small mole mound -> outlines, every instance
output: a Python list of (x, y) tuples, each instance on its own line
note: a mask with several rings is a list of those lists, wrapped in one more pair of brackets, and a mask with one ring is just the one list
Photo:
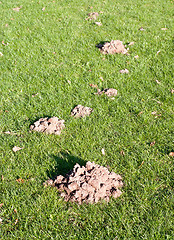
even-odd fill
[(123, 69), (119, 71), (121, 74), (128, 74), (129, 72), (129, 70), (127, 69)]
[(59, 135), (61, 134), (61, 131), (64, 127), (65, 129), (64, 120), (60, 120), (56, 117), (51, 117), (53, 118), (45, 117), (47, 118), (42, 118), (37, 121), (32, 125), (30, 126), (30, 130), (36, 131), (39, 132), (44, 132), (48, 134), (52, 134)]
[(59, 190), (60, 194), (64, 199), (66, 201), (77, 202), (78, 204), (87, 203), (96, 203), (100, 200), (104, 200), (108, 202), (111, 196), (115, 198), (119, 197), (123, 193), (119, 190), (123, 185), (121, 176), (113, 172), (109, 172), (107, 168), (94, 163), (88, 161), (85, 166), (80, 166), (77, 162), (74, 167), (65, 177), (61, 175), (57, 176), (55, 180), (50, 179), (45, 182), (44, 185), (47, 186), (49, 185), (55, 187)]
[(100, 49), (101, 53), (106, 54), (117, 54), (115, 53), (119, 54), (119, 53), (123, 54), (127, 54), (127, 50), (123, 44), (122, 41), (118, 40), (113, 40), (110, 42), (106, 42), (103, 44), (101, 43), (95, 46), (98, 47)]
[(89, 17), (85, 19), (88, 20), (96, 20), (99, 15), (99, 13), (95, 12), (91, 12), (93, 13), (89, 13), (88, 15)]
[(109, 89), (104, 89), (103, 91), (99, 89), (97, 89), (98, 92), (94, 94), (99, 95), (100, 95), (104, 93), (106, 95), (109, 97), (116, 96), (117, 94), (117, 90), (112, 88), (107, 88)]
[(71, 112), (71, 116), (74, 116), (76, 118), (88, 116), (93, 112), (93, 109), (88, 107), (85, 107), (81, 105), (77, 105)]

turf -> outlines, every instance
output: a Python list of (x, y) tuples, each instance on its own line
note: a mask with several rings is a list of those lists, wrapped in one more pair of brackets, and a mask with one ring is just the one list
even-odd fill
[[(4, 203), (0, 210), (0, 216), (2, 220), (0, 238), (5, 239), (93, 239), (143, 239), (154, 240), (173, 239), (173, 178), (173, 158), (168, 155), (174, 150), (173, 142), (174, 116), (174, 95), (170, 90), (174, 89), (173, 76), (174, 70), (173, 37), (174, 23), (173, 12), (174, 2), (162, 0), (133, 0), (104, 1), (66, 0), (53, 1), (1, 0), (0, 8), (1, 12), (1, 44), (0, 49), (1, 55), (0, 100), (0, 203)], [(74, 203), (66, 203), (59, 196), (56, 189), (43, 187), (43, 181), (59, 174), (65, 174), (77, 162), (84, 166), (87, 161), (92, 161), (104, 166), (109, 166), (110, 170), (122, 175), (124, 182), (123, 195), (116, 200), (112, 199), (108, 204), (103, 202), (92, 205), (78, 205)], [(29, 132), (29, 126), (35, 121), (44, 116), (56, 116), (65, 120), (66, 128), (60, 136)], [(102, 55), (96, 47), (97, 43), (119, 39), (125, 43), (136, 42), (129, 50), (130, 55)], [(71, 109), (78, 104), (94, 108), (94, 112), (90, 116), (83, 119), (73, 119), (70, 115)], [(90, 87), (90, 83), (97, 84), (101, 88), (117, 88), (118, 94), (114, 100), (107, 97), (95, 95), (96, 90)], [(92, 21), (85, 20), (89, 12), (98, 12), (102, 11), (97, 20), (101, 22), (102, 26), (98, 26)], [(15, 153), (11, 150), (15, 146), (25, 148)], [(119, 69), (129, 69), (129, 74), (120, 74)], [(18, 13), (12, 9), (22, 6)], [(101, 152), (101, 148), (105, 149), (105, 156)], [(15, 135), (5, 134), (8, 130)], [(142, 26), (145, 31), (139, 31)], [(155, 141), (154, 146), (150, 143)], [(138, 55), (138, 59), (133, 58)]]

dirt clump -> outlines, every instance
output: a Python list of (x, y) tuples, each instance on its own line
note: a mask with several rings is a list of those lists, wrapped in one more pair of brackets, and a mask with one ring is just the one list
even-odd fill
[(85, 19), (88, 20), (96, 20), (99, 15), (99, 13), (95, 12), (91, 12), (93, 13), (89, 13), (88, 15), (89, 17)]
[(77, 105), (71, 112), (71, 116), (75, 116), (73, 117), (78, 118), (88, 116), (93, 112), (93, 109), (89, 107), (85, 107), (81, 105)]
[(85, 166), (80, 166), (77, 162), (74, 167), (65, 177), (61, 175), (57, 176), (56, 180), (49, 179), (43, 184), (46, 186), (50, 185), (56, 187), (60, 192), (60, 194), (64, 199), (66, 201), (76, 202), (80, 204), (84, 203), (97, 203), (98, 201), (103, 199), (108, 202), (111, 196), (115, 198), (119, 197), (123, 193), (119, 190), (123, 185), (121, 176), (113, 172), (109, 172), (107, 168), (94, 163), (88, 161)]
[(174, 157), (174, 152), (170, 152), (169, 155), (170, 157)]
[(146, 30), (142, 27), (138, 29), (141, 31), (143, 31)]
[(36, 131), (39, 132), (44, 132), (48, 134), (51, 134), (60, 135), (63, 128), (64, 130), (64, 127), (65, 129), (64, 120), (60, 120), (56, 117), (48, 118), (50, 117), (44, 117), (46, 118), (41, 118), (32, 125), (30, 126), (30, 130)]
[(118, 40), (113, 40), (110, 42), (101, 43), (95, 46), (98, 47), (101, 52), (101, 53), (106, 54), (117, 54), (115, 53), (119, 54), (119, 53), (123, 54), (127, 54), (128, 51), (127, 50), (123, 44), (122, 41)]
[(97, 93), (94, 94), (99, 95), (100, 95), (104, 93), (106, 95), (109, 97), (112, 97), (117, 95), (117, 90), (112, 88), (107, 88), (103, 90), (97, 89)]
[(129, 70), (127, 69), (123, 69), (119, 71), (121, 74), (128, 74), (129, 72)]
[(95, 22), (96, 25), (101, 26), (102, 26), (102, 23), (100, 22)]

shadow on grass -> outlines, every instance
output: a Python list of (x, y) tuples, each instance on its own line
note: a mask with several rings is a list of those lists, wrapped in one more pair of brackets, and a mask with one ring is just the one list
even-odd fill
[(98, 47), (96, 48), (102, 49), (102, 48), (106, 42), (110, 42), (108, 41), (102, 41), (94, 46)]
[(73, 169), (74, 165), (77, 163), (83, 166), (87, 163), (86, 162), (80, 158), (77, 157), (69, 154), (65, 152), (59, 152), (60, 156), (51, 155), (51, 158), (54, 158), (55, 162), (55, 165), (49, 170), (47, 170), (47, 175), (50, 179), (54, 179), (57, 177), (55, 176), (62, 175), (64, 176)]
[(35, 122), (42, 118), (51, 118), (54, 116), (48, 115), (43, 115), (39, 117), (39, 115), (37, 118), (29, 119), (29, 123), (30, 125), (34, 125)]

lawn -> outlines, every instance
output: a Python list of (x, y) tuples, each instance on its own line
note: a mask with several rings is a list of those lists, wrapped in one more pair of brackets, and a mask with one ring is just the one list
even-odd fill
[[(100, 1), (84, 0), (31, 0), (1, 0), (0, 5), (1, 14), (0, 19), (0, 60), (1, 64), (0, 89), (0, 218), (0, 238), (4, 240), (9, 239), (97, 239), (116, 240), (141, 239), (154, 240), (173, 239), (174, 170), (173, 157), (168, 155), (174, 151), (174, 55), (173, 49), (174, 13), (174, 1), (170, 0), (104, 0)], [(65, 202), (59, 195), (57, 190), (51, 187), (45, 188), (43, 182), (60, 174), (64, 175), (77, 163), (84, 166), (87, 161), (92, 161), (106, 167), (122, 176), (124, 182), (123, 193), (118, 199), (113, 199), (108, 203), (102, 201), (96, 204), (80, 204)], [(29, 127), (38, 119), (47, 116), (55, 116), (65, 120), (65, 127), (60, 136), (44, 134), (30, 131)], [(135, 42), (129, 49), (129, 55), (118, 54), (112, 55), (102, 55), (96, 45), (103, 41), (120, 40), (125, 44)], [(93, 108), (93, 113), (88, 117), (76, 119), (70, 116), (71, 110), (79, 104)], [(103, 95), (95, 95), (97, 90), (89, 84), (97, 84), (100, 89), (109, 88), (116, 88), (119, 94), (113, 99)], [(91, 12), (99, 12), (98, 20), (85, 20)], [(129, 69), (129, 74), (120, 74), (120, 69)], [(21, 148), (17, 153), (12, 150), (15, 145)], [(101, 27), (94, 23), (101, 22)], [(104, 147), (105, 155), (101, 154)]]

